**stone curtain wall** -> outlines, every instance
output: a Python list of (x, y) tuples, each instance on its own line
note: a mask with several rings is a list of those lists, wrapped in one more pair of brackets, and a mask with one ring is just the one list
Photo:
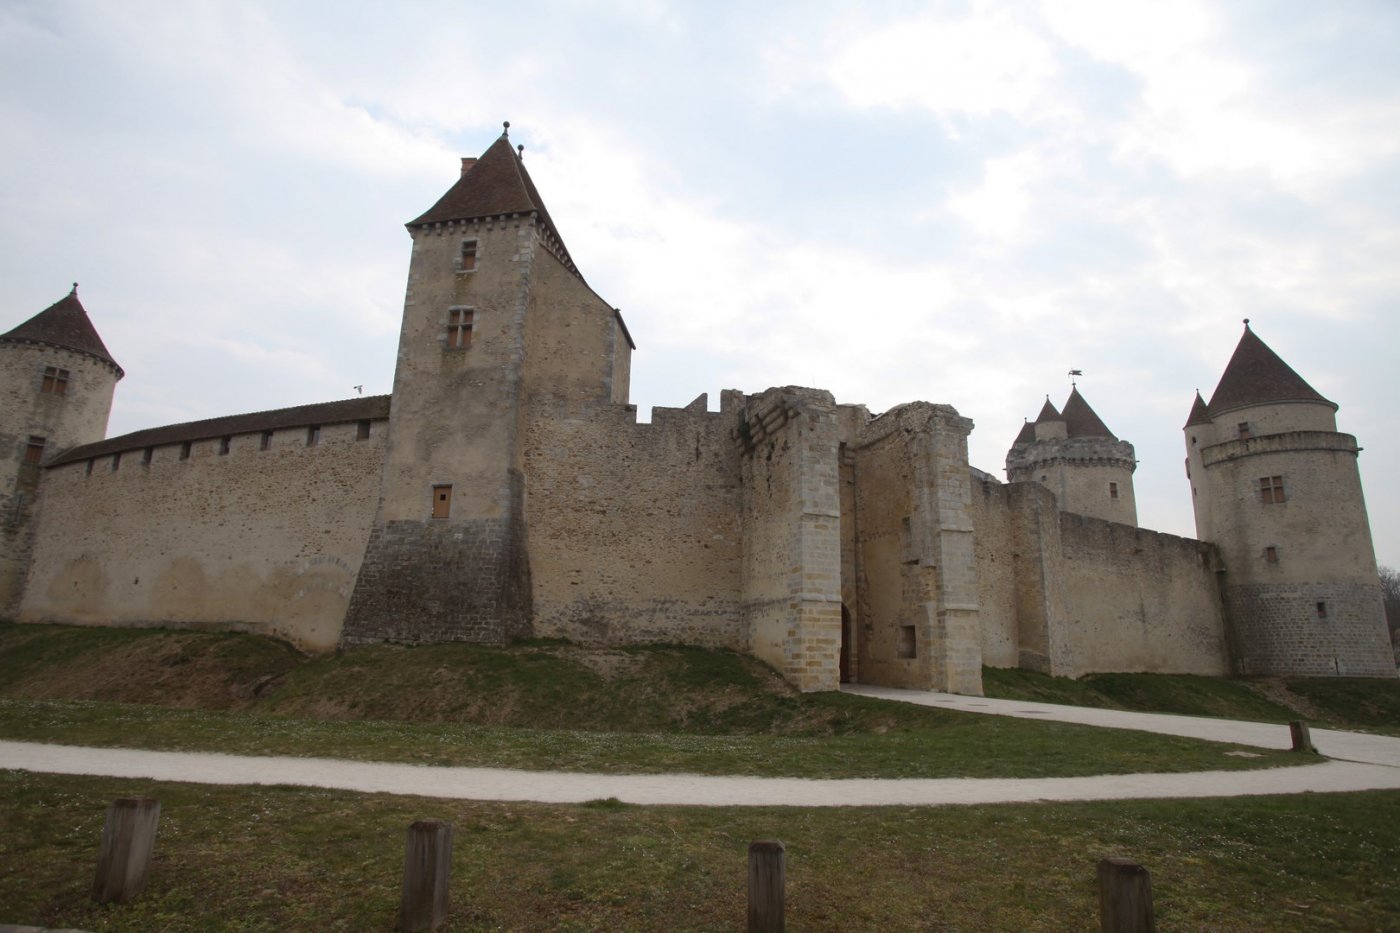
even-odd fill
[(1061, 555), (1055, 571), (1064, 590), (1065, 655), (1055, 662), (1055, 673), (1074, 676), (1097, 671), (1147, 671), (1221, 676), (1231, 673), (1216, 572), (1220, 565), (1211, 544), (1063, 512), (1060, 516)]
[(748, 651), (749, 639), (742, 612), (739, 447), (732, 435), (742, 394), (725, 392), (722, 413), (709, 413), (703, 395), (685, 409), (654, 408), (651, 424), (637, 424), (633, 409), (618, 405), (536, 420), (525, 432), (530, 487), (526, 507), (536, 634), (597, 645), (667, 641)]
[[(1378, 615), (1383, 617), (1383, 599), (1380, 587), (1354, 583), (1325, 584), (1251, 584), (1226, 586), (1229, 618), (1238, 636), (1240, 673), (1248, 675), (1273, 674), (1316, 676), (1395, 677), (1396, 671), (1387, 628), (1375, 625)], [(1326, 604), (1326, 617), (1319, 617), (1318, 602)]]
[(970, 482), (965, 443), (972, 424), (949, 407), (915, 403), (891, 411), (865, 425), (850, 448), (854, 457), (857, 592), (860, 619), (859, 660), (862, 682), (981, 694), (981, 641), (979, 627), (979, 584), (970, 507)]
[(835, 404), (827, 391), (790, 388), (772, 389), (747, 401), (736, 430), (742, 451), (743, 600), (752, 653), (774, 665), (802, 690), (829, 690), (838, 688), (841, 632), (841, 584), (839, 442)]
[(84, 461), (46, 470), (40, 505), (35, 557), (19, 616), (21, 620), (84, 624), (167, 625), (250, 631), (282, 637), (309, 651), (334, 648), (365, 547), (377, 502), (386, 422), (374, 421), (367, 440), (357, 440), (357, 423), (325, 425), (317, 445), (308, 447), (305, 427), (275, 431), (270, 450), (260, 450), (261, 432), (233, 436), (228, 454), (219, 454), (219, 438), (194, 442), (188, 460), (179, 459), (181, 444), (155, 447), (150, 465), (142, 465), (142, 450), (125, 451), (115, 472), (110, 455), (94, 460), (90, 476)]

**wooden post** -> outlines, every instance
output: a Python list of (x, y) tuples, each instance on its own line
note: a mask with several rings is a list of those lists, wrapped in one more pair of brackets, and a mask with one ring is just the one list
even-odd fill
[(748, 933), (784, 933), (785, 867), (785, 846), (780, 840), (763, 840), (750, 843), (748, 854), (748, 901), (747, 924)]
[(1292, 744), (1292, 751), (1310, 753), (1315, 753), (1317, 749), (1311, 744), (1309, 728), (1306, 722), (1301, 720), (1289, 722)]
[(1156, 929), (1149, 873), (1145, 867), (1128, 859), (1118, 858), (1105, 858), (1099, 862), (1097, 871), (1099, 891), (1101, 933), (1155, 933)]
[(405, 931), (437, 930), (445, 921), (449, 910), (448, 891), (453, 834), (452, 824), (441, 820), (423, 820), (412, 823), (407, 832), (399, 929)]
[(101, 837), (98, 864), (91, 896), (101, 903), (116, 902), (125, 904), (140, 895), (146, 883), (160, 815), (160, 803), (155, 798), (118, 798), (108, 809)]

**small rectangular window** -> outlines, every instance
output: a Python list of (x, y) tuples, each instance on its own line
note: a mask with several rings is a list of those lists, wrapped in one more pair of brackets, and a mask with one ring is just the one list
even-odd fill
[(27, 464), (38, 464), (42, 462), (46, 442), (46, 438), (39, 436), (28, 436), (28, 440), (23, 457), (23, 462)]
[(1265, 549), (1265, 558), (1267, 563), (1279, 563), (1278, 549), (1274, 546), (1267, 546)]
[(315, 446), (319, 444), (321, 433), (321, 425), (313, 425), (308, 427), (306, 439), (306, 447)]
[(1237, 425), (1237, 435), (1239, 439), (1247, 439), (1252, 436), (1252, 432), (1248, 422), (1242, 422)]
[(111, 471), (116, 472), (119, 470), (121, 461), (121, 453), (119, 452), (113, 455), (111, 465)]
[(370, 436), (371, 421), (367, 420), (358, 421), (357, 430), (357, 440), (367, 440)]
[(450, 515), (452, 485), (435, 485), (433, 489), (432, 518), (437, 519), (447, 519)]
[(179, 456), (180, 461), (187, 460), (190, 458), (192, 450), (192, 442), (187, 441), (182, 443)]
[(478, 241), (474, 239), (463, 240), (461, 247), (460, 262), (460, 271), (474, 271), (476, 265)]
[(153, 447), (147, 447), (143, 449), (142, 460), (142, 466), (148, 466), (151, 464), (153, 457)]
[(45, 367), (41, 384), (41, 392), (46, 394), (65, 395), (70, 372), (57, 367)]
[(898, 659), (911, 659), (917, 657), (915, 626), (908, 625), (899, 627)]
[(225, 455), (229, 454), (231, 446), (231, 436), (224, 436), (220, 438), (219, 447), (219, 455)]
[(1316, 611), (1318, 619), (1325, 619), (1328, 617), (1327, 604), (1323, 601), (1316, 602)]
[(95, 460), (94, 458), (89, 458), (86, 463), (86, 468), (85, 475), (90, 477), (93, 471)]
[(272, 445), (273, 431), (264, 431), (261, 436), (260, 443), (260, 450), (265, 451), (270, 449)]
[(1116, 482), (1109, 482), (1109, 494), (1111, 499), (1118, 499), (1119, 495), (1118, 486)]
[(1286, 501), (1285, 491), (1281, 475), (1280, 476), (1263, 477), (1259, 479), (1261, 503), (1270, 504), (1282, 503)]
[(451, 309), (448, 313), (448, 317), (446, 337), (446, 347), (450, 349), (463, 349), (471, 346), (472, 333), (474, 320), (474, 311), (467, 309)]

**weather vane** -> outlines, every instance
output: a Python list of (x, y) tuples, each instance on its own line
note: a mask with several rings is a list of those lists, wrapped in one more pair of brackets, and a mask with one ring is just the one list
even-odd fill
[(1074, 379), (1083, 375), (1083, 371), (1079, 369), (1072, 369), (1068, 371), (1068, 376), (1070, 379), (1072, 387), (1077, 387), (1077, 381)]

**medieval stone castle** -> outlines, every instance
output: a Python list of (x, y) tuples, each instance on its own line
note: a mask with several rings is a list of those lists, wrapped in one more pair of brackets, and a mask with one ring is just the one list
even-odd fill
[(877, 416), (808, 387), (724, 392), (714, 413), (705, 396), (639, 424), (627, 390), (633, 341), (620, 314), (586, 285), (517, 152), (503, 134), (427, 212), (407, 225), (413, 243), (393, 393), (168, 426), (103, 439), (119, 368), (74, 293), (0, 336), (0, 615), (21, 621), (207, 627), (271, 633), (312, 651), (379, 641), (499, 643), (529, 633), (600, 644), (666, 641), (733, 648), (768, 660), (804, 691), (833, 689), (843, 680), (980, 694), (983, 665), (1074, 675), (1095, 671), (1396, 675), (1358, 472), (1356, 439), (1335, 429), (1336, 405), (1321, 397), (1247, 327), (1210, 401), (1197, 396), (1185, 428), (1186, 463), (1200, 541), (1138, 529), (1133, 493), (1134, 447), (1114, 436), (1076, 389), (1060, 411), (1048, 402), (1009, 449), (1006, 484), (968, 465), (969, 420), (949, 406), (914, 401)]

